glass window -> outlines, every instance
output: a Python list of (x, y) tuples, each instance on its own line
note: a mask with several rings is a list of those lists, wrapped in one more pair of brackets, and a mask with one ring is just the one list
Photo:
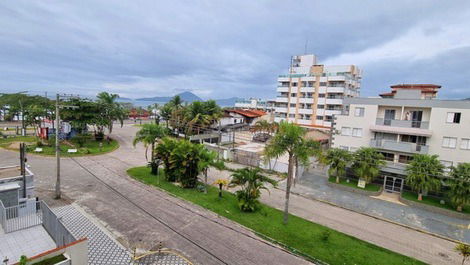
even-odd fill
[(321, 98), (325, 98), (325, 94), (318, 94), (318, 97)]
[(290, 103), (290, 107), (296, 107), (296, 103)]
[(449, 148), (456, 148), (457, 138), (451, 137), (444, 137), (443, 140), (442, 147)]
[(365, 109), (362, 107), (356, 107), (355, 110), (355, 116), (358, 117), (363, 117), (364, 115)]
[(316, 116), (316, 119), (319, 120), (323, 120), (323, 116)]
[(295, 118), (295, 114), (289, 114), (289, 118)]
[(470, 139), (463, 139), (462, 138), (460, 147), (461, 149), (470, 150)]
[(441, 163), (444, 167), (444, 171), (446, 172), (450, 172), (453, 165), (453, 162), (451, 161), (440, 160)]
[(453, 112), (448, 112), (447, 114), (447, 118), (446, 122), (449, 123), (454, 123), (458, 124), (460, 123), (461, 113)]
[(351, 128), (349, 127), (342, 127), (341, 130), (341, 135), (346, 136), (351, 136)]
[(357, 137), (362, 137), (362, 128), (353, 128), (352, 132), (352, 136)]
[(320, 109), (324, 109), (325, 105), (317, 105), (317, 108)]

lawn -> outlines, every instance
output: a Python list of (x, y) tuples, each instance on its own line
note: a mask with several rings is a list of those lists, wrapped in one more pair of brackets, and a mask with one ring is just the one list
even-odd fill
[(34, 265), (52, 265), (58, 263), (58, 262), (66, 260), (67, 259), (63, 256), (65, 255), (58, 255), (44, 260), (36, 263), (31, 263)]
[[(339, 184), (350, 187), (363, 190), (374, 192), (379, 191), (381, 187), (382, 186), (371, 183), (367, 184), (366, 185), (364, 189), (358, 187), (357, 185), (358, 181), (354, 179), (350, 179), (349, 184), (344, 178), (340, 178), (340, 182)], [(332, 183), (336, 183), (336, 177), (330, 176), (328, 180)]]
[[(109, 144), (104, 140), (100, 151), (100, 142), (90, 139), (86, 140), (82, 147), (80, 147), (76, 140), (73, 139), (69, 141), (68, 140), (69, 144), (61, 143), (60, 146), (61, 151), (61, 155), (66, 157), (73, 156), (96, 155), (105, 153), (113, 151), (119, 147), (119, 143), (115, 140), (111, 140)], [(0, 146), (7, 149), (11, 149), (10, 144), (14, 142), (27, 142), (27, 152), (42, 155), (51, 156), (55, 155), (55, 149), (54, 140), (49, 141), (49, 144), (38, 146), (38, 138), (34, 136), (17, 136), (19, 137), (0, 138)], [(43, 149), (43, 152), (39, 153), (34, 152), (36, 147), (39, 147)], [(67, 150), (70, 149), (77, 149), (78, 153), (68, 153)]]
[[(427, 196), (423, 196), (423, 200), (422, 201), (418, 201), (418, 195), (415, 193), (407, 191), (403, 191), (401, 196), (406, 199), (412, 201), (425, 204), (432, 206), (446, 209), (457, 212), (455, 208), (453, 207), (448, 199), (444, 199), (445, 203), (446, 204), (440, 204), (441, 199), (433, 197)], [(469, 214), (470, 214), (470, 205), (467, 205), (467, 206), (463, 208), (462, 213)]]
[[(207, 195), (194, 189), (184, 189), (164, 180), (162, 176), (157, 177), (150, 174), (150, 169), (146, 167), (138, 167), (127, 170), (130, 176), (146, 184), (156, 186), (176, 196), (201, 206), (256, 231), (261, 236), (280, 243), (290, 250), (312, 260), (317, 259), (333, 265), (338, 264), (344, 265), (355, 264), (368, 265), (385, 264), (425, 264), (416, 260), (393, 252), (366, 242), (293, 215), (290, 215), (288, 225), (282, 225), (282, 211), (262, 204), (262, 209), (254, 213), (243, 213), (238, 209), (236, 197), (232, 193), (224, 192), (222, 199), (218, 200), (218, 189), (210, 186)], [(329, 238), (325, 240), (324, 236), (329, 232)]]

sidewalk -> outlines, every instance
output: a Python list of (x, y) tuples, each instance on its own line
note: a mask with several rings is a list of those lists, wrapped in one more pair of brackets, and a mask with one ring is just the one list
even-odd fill
[[(344, 233), (382, 247), (426, 262), (430, 264), (456, 264), (460, 261), (460, 257), (453, 250), (455, 243), (450, 241), (427, 234), (353, 211), (345, 209), (302, 196), (291, 194), (290, 205), (290, 213), (306, 219), (316, 223), (321, 224)], [(274, 189), (270, 189), (270, 193), (264, 192), (261, 199), (262, 202), (272, 207), (283, 210), (284, 206), (285, 191), (282, 190), (283, 183), (280, 183), (280, 188)], [(220, 171), (211, 169), (209, 173), (209, 184), (219, 178), (230, 178), (231, 172), (227, 171)], [(331, 191), (320, 189), (317, 193), (322, 194), (323, 198), (335, 196), (335, 194)], [(360, 198), (344, 197), (344, 201), (353, 200), (348, 203), (352, 205)], [(298, 193), (302, 187), (298, 181), (294, 190)], [(244, 167), (232, 163), (228, 163), (229, 168), (240, 167)], [(308, 189), (304, 190), (313, 193), (312, 188)], [(324, 186), (319, 183), (315, 183), (315, 185)]]

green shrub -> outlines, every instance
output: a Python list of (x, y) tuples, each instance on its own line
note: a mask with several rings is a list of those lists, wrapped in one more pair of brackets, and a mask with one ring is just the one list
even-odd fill
[(322, 241), (323, 241), (327, 242), (329, 239), (331, 234), (330, 230), (326, 230), (322, 232), (320, 237)]

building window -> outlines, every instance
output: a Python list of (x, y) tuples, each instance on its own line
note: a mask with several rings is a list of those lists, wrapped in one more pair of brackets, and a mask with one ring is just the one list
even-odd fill
[(341, 135), (346, 136), (351, 136), (351, 128), (349, 127), (342, 127), (341, 130)]
[(343, 150), (349, 151), (349, 147), (345, 146), (340, 146), (339, 148)]
[(325, 82), (320, 82), (320, 86), (327, 86), (327, 83)]
[(442, 147), (449, 148), (456, 148), (457, 138), (451, 137), (444, 137), (443, 140)]
[(363, 117), (365, 112), (365, 109), (362, 107), (356, 107), (355, 110), (355, 116), (358, 117)]
[(399, 155), (398, 163), (399, 161), (399, 163), (408, 164), (412, 161), (412, 156), (404, 155)]
[(291, 93), (291, 97), (296, 97), (297, 95), (297, 93)]
[(384, 160), (392, 162), (394, 162), (394, 156), (396, 156), (392, 153), (382, 152), (380, 153), (384, 156)]
[(310, 87), (313, 87), (314, 85), (314, 81), (308, 81), (308, 85), (306, 86)]
[(325, 105), (317, 105), (317, 108), (320, 109), (324, 109)]
[(306, 114), (305, 117), (305, 119), (310, 120), (311, 116), (311, 115)]
[(463, 139), (462, 138), (460, 147), (461, 149), (470, 150), (470, 139)]
[(290, 107), (296, 107), (296, 103), (290, 103)]
[(453, 112), (448, 112), (447, 114), (447, 118), (446, 122), (448, 123), (452, 123), (459, 124), (460, 122), (461, 117), (461, 113)]
[(352, 132), (352, 136), (357, 137), (362, 137), (362, 128), (353, 128)]
[(318, 94), (318, 97), (321, 98), (325, 98), (325, 94)]
[(289, 118), (295, 118), (295, 114), (289, 114)]
[(323, 120), (323, 116), (316, 116), (317, 121), (318, 120), (322, 120), (321, 121)]
[(292, 87), (296, 87), (297, 86), (297, 82), (292, 82), (291, 85)]

